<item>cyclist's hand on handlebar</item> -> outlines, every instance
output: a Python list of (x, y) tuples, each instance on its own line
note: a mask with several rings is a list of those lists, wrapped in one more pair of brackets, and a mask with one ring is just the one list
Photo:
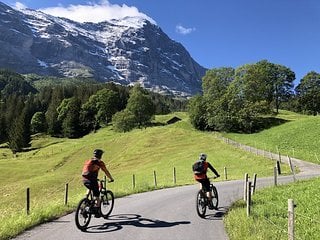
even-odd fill
[(216, 177), (217, 178), (221, 177), (220, 176), (219, 173)]
[(114, 182), (114, 179), (111, 179), (108, 181), (109, 183)]

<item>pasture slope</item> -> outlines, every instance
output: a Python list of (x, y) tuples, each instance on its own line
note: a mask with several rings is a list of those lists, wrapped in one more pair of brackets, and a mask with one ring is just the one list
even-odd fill
[[(170, 125), (163, 125), (121, 134), (113, 132), (112, 127), (107, 127), (95, 133), (78, 140), (60, 139), (41, 137), (35, 137), (29, 152), (22, 153), (17, 156), (13, 157), (5, 147), (0, 148), (0, 179), (3, 183), (4, 194), (1, 200), (0, 210), (4, 213), (0, 218), (1, 223), (0, 230), (0, 239), (6, 239), (17, 234), (22, 231), (42, 222), (49, 221), (64, 213), (68, 212), (74, 208), (84, 192), (79, 175), (84, 160), (90, 156), (93, 149), (98, 147), (106, 150), (105, 159), (116, 180), (110, 187), (115, 192), (117, 197), (155, 189), (153, 176), (157, 172), (157, 189), (194, 183), (190, 169), (192, 163), (200, 152), (205, 152), (221, 174), (226, 166), (228, 170), (228, 180), (243, 179), (243, 172), (257, 173), (259, 177), (272, 176), (273, 172), (274, 162), (266, 160), (262, 157), (233, 147), (226, 144), (214, 134), (200, 132), (192, 129), (185, 113), (177, 113), (172, 115), (156, 117), (156, 123), (163, 123), (175, 115), (179, 116), (183, 121)], [(25, 216), (25, 200), (16, 196), (24, 196), (26, 187), (30, 187), (32, 199), (31, 204), (32, 208), (31, 215)], [(65, 182), (69, 183), (69, 201), (67, 206), (63, 205)], [(177, 177), (176, 182), (172, 182), (172, 169), (176, 169)], [(7, 166), (6, 161), (14, 161), (14, 175), (12, 169)], [(134, 173), (136, 177), (136, 189), (132, 188), (132, 177)], [(283, 164), (283, 173), (287, 176), (290, 172), (287, 166)], [(234, 201), (240, 197), (234, 194), (231, 201)], [(10, 207), (12, 201), (16, 203), (14, 207)], [(9, 171), (13, 174), (3, 174)], [(225, 202), (231, 203), (230, 199)]]
[[(294, 163), (302, 172), (297, 175), (297, 179), (313, 178), (312, 180), (306, 181), (298, 181), (285, 186), (269, 188), (259, 192), (253, 196), (253, 207), (252, 216), (248, 218), (242, 201), (238, 201), (233, 205), (231, 210), (225, 220), (230, 239), (288, 239), (288, 232), (287, 228), (288, 220), (287, 212), (288, 206), (288, 199), (293, 199), (298, 207), (295, 210), (295, 239), (320, 239), (320, 232), (319, 227), (320, 219), (318, 216), (320, 209), (320, 200), (318, 189), (320, 182), (319, 176), (320, 172), (319, 165), (319, 155), (320, 153), (318, 137), (320, 133), (320, 122), (319, 116), (307, 116), (285, 111), (281, 111), (279, 117), (283, 119), (285, 123), (257, 133), (248, 135), (240, 134), (227, 134), (224, 136), (241, 143), (241, 145), (250, 145), (253, 152), (269, 156), (268, 151), (274, 152), (272, 158), (276, 159), (281, 152), (282, 161), (287, 162), (288, 158), (292, 159)], [(297, 158), (309, 161), (305, 162), (297, 159)]]

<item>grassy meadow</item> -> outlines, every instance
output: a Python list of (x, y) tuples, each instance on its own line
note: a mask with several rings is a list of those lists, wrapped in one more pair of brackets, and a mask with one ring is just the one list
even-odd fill
[[(0, 220), (0, 239), (7, 239), (41, 222), (48, 221), (73, 210), (80, 199), (86, 193), (81, 181), (81, 172), (84, 161), (92, 156), (92, 151), (97, 147), (105, 150), (104, 160), (115, 179), (114, 183), (108, 185), (117, 197), (139, 192), (155, 189), (153, 175), (155, 170), (157, 177), (157, 188), (170, 187), (177, 185), (194, 184), (191, 168), (192, 163), (197, 159), (200, 152), (208, 153), (208, 159), (220, 173), (222, 182), (224, 166), (228, 171), (228, 180), (243, 178), (245, 173), (257, 173), (258, 177), (269, 176), (273, 175), (274, 162), (225, 144), (212, 133), (196, 131), (191, 127), (186, 113), (176, 113), (163, 116), (156, 116), (155, 123), (164, 123), (173, 116), (181, 117), (182, 121), (169, 125), (156, 124), (156, 126), (143, 129), (137, 129), (127, 133), (117, 133), (113, 131), (111, 126), (101, 129), (97, 132), (86, 136), (80, 139), (69, 139), (53, 138), (39, 135), (33, 137), (31, 151), (19, 153), (15, 156), (4, 145), (0, 146), (0, 174), (1, 188), (0, 209), (1, 213)], [(26, 215), (26, 190), (29, 186), (30, 190), (31, 200), (30, 215)], [(66, 182), (69, 186), (69, 198), (68, 205), (64, 206), (64, 192)], [(173, 168), (176, 168), (176, 185), (173, 181)], [(135, 190), (132, 186), (132, 174), (136, 179)], [(290, 168), (283, 166), (283, 172), (288, 173)]]
[[(261, 239), (265, 240), (284, 239), (288, 239), (288, 211), (288, 199), (293, 199), (297, 206), (295, 209), (295, 239), (311, 240), (320, 239), (320, 218), (318, 214), (320, 210), (320, 197), (319, 190), (320, 178), (316, 178), (308, 181), (300, 181), (287, 185), (272, 187), (258, 191), (253, 197), (253, 205), (251, 217), (247, 217), (245, 203), (241, 200), (234, 203), (224, 220), (230, 240), (251, 240)], [(318, 158), (320, 154), (318, 137), (320, 133), (320, 120), (319, 116), (305, 116), (285, 111), (281, 111), (279, 116), (287, 122), (255, 134), (225, 134), (225, 136), (245, 144), (276, 152), (278, 148), (282, 155), (287, 155), (319, 164)]]
[(234, 134), (236, 133), (225, 134), (225, 136), (236, 141), (255, 147), (271, 151), (277, 153), (279, 152), (283, 155), (288, 155), (296, 158), (301, 159), (319, 164), (320, 162), (320, 150), (319, 146), (320, 126), (320, 116), (310, 116), (302, 115), (286, 111), (280, 111), (280, 113), (277, 117), (286, 121), (285, 123), (257, 133), (251, 134)]
[(246, 206), (245, 202), (241, 200), (236, 202), (228, 213), (224, 221), (230, 240), (255, 240), (259, 239), (268, 240), (283, 240), (288, 239), (288, 199), (293, 199), (297, 207), (294, 209), (295, 213), (295, 239), (311, 240), (320, 239), (320, 218), (319, 214), (320, 208), (320, 195), (319, 190), (320, 178), (307, 181), (299, 181), (288, 185), (284, 185), (276, 187), (271, 187), (258, 192), (252, 197), (253, 205), (250, 217), (246, 216)]

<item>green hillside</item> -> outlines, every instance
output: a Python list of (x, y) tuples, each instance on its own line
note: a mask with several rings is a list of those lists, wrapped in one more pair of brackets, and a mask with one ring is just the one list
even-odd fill
[(311, 116), (301, 115), (286, 111), (281, 111), (277, 118), (280, 118), (286, 121), (285, 123), (254, 134), (225, 134), (226, 137), (230, 138), (242, 143), (262, 149), (269, 150), (273, 152), (279, 152), (283, 155), (288, 155), (297, 158), (316, 163), (320, 163), (320, 150), (319, 146), (320, 126), (320, 116)]
[[(49, 220), (66, 212), (73, 210), (79, 200), (85, 194), (85, 189), (82, 185), (80, 176), (83, 162), (92, 155), (93, 148), (103, 148), (106, 152), (103, 158), (115, 178), (115, 182), (109, 185), (117, 197), (132, 193), (154, 189), (153, 173), (156, 172), (158, 188), (174, 186), (173, 179), (173, 168), (176, 168), (177, 181), (175, 185), (194, 184), (191, 168), (192, 163), (197, 159), (200, 152), (208, 153), (208, 159), (220, 173), (223, 181), (223, 170), (225, 166), (228, 171), (228, 179), (241, 179), (247, 171), (250, 175), (257, 173), (259, 177), (273, 175), (274, 162), (241, 150), (225, 144), (212, 133), (196, 131), (191, 127), (186, 113), (177, 113), (169, 115), (156, 117), (156, 126), (144, 129), (137, 129), (127, 133), (117, 133), (113, 131), (111, 126), (102, 129), (95, 133), (90, 134), (80, 139), (71, 139), (51, 138), (44, 136), (34, 136), (31, 151), (20, 153), (15, 157), (4, 145), (0, 149), (0, 175), (2, 195), (0, 202), (0, 209), (2, 213), (0, 217), (0, 239), (5, 239), (16, 234), (37, 223)], [(29, 186), (31, 194), (31, 214), (26, 216), (26, 190)], [(69, 186), (69, 205), (64, 207), (64, 189), (67, 182)], [(182, 121), (169, 125), (163, 124), (173, 116), (181, 117)], [(132, 190), (132, 177), (134, 173), (136, 178), (136, 188)], [(288, 167), (283, 166), (283, 171), (289, 173)]]
[[(320, 203), (319, 192), (320, 177), (306, 181), (298, 181), (291, 184), (275, 187), (271, 187), (257, 192), (253, 197), (253, 204), (251, 216), (247, 218), (245, 203), (241, 200), (235, 203), (224, 220), (226, 226), (230, 240), (269, 239), (288, 239), (288, 211), (288, 199), (293, 199), (297, 206), (295, 209), (295, 239), (320, 239), (320, 234), (319, 225), (320, 219), (318, 215)], [(246, 144), (260, 148), (270, 150), (275, 152), (279, 150), (281, 154), (293, 156), (300, 159), (310, 161), (319, 164), (320, 151), (318, 144), (319, 142), (318, 137), (320, 133), (320, 120), (319, 116), (307, 116), (285, 111), (281, 111), (281, 113), (278, 117), (286, 120), (286, 123), (271, 128), (255, 134), (226, 134), (227, 137)]]

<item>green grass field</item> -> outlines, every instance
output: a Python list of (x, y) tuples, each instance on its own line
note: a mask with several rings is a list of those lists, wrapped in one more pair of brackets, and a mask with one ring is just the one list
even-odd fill
[(258, 192), (253, 197), (253, 205), (250, 217), (246, 216), (246, 209), (244, 201), (239, 201), (235, 203), (224, 220), (230, 240), (251, 240), (262, 239), (266, 240), (281, 239), (288, 239), (288, 199), (293, 199), (297, 206), (295, 209), (295, 239), (311, 240), (320, 239), (320, 218), (319, 214), (320, 208), (320, 195), (319, 190), (320, 178), (307, 181), (301, 181), (287, 185), (269, 188)]
[(280, 111), (280, 114), (276, 117), (283, 119), (287, 122), (278, 126), (276, 126), (254, 134), (233, 134), (235, 133), (225, 134), (225, 136), (239, 142), (255, 147), (271, 151), (276, 153), (279, 152), (283, 155), (289, 155), (289, 156), (320, 164), (320, 158), (319, 137), (320, 133), (320, 116), (311, 116), (301, 115), (286, 111)]
[[(300, 239), (309, 240), (320, 239), (320, 228), (319, 230), (320, 219), (319, 215), (320, 197), (319, 190), (320, 178), (307, 181), (299, 181), (295, 183), (283, 186), (273, 187), (259, 191), (253, 197), (253, 205), (251, 217), (247, 217), (245, 203), (240, 200), (234, 204), (224, 220), (230, 240), (283, 239), (288, 239), (288, 217), (287, 219), (288, 199), (293, 199), (297, 206), (295, 209), (295, 239)], [(226, 134), (225, 136), (245, 144), (276, 152), (278, 148), (282, 155), (287, 155), (319, 164), (318, 157), (320, 154), (318, 137), (320, 133), (320, 118), (312, 116), (304, 116), (284, 111), (278, 116), (288, 121), (286, 123), (255, 134)]]
[[(172, 125), (157, 126), (144, 129), (137, 129), (127, 133), (117, 133), (113, 131), (111, 126), (102, 129), (97, 132), (86, 136), (80, 139), (69, 139), (51, 138), (43, 136), (35, 136), (32, 142), (32, 150), (14, 155), (2, 145), (0, 149), (0, 178), (1, 182), (0, 219), (0, 239), (6, 239), (19, 233), (24, 230), (41, 222), (47, 221), (70, 211), (74, 209), (80, 198), (84, 196), (85, 190), (81, 182), (81, 172), (84, 161), (92, 156), (92, 151), (96, 148), (103, 148), (106, 152), (103, 158), (116, 181), (108, 185), (117, 197), (138, 192), (154, 189), (154, 170), (157, 175), (157, 188), (176, 186), (173, 182), (173, 169), (176, 168), (176, 185), (195, 184), (191, 168), (192, 163), (197, 159), (200, 152), (208, 153), (208, 161), (212, 163), (222, 176), (220, 180), (223, 180), (223, 170), (225, 166), (228, 171), (228, 179), (242, 179), (245, 173), (257, 173), (258, 177), (273, 175), (274, 162), (230, 146), (218, 139), (215, 134), (196, 131), (191, 127), (186, 113), (175, 113), (183, 120)], [(26, 188), (30, 188), (31, 202), (30, 215), (26, 215)], [(69, 197), (68, 206), (64, 206), (64, 189), (67, 182), (69, 186)], [(164, 123), (174, 115), (157, 116), (155, 121)], [(132, 188), (132, 177), (135, 173), (136, 183), (136, 189)], [(284, 166), (282, 171), (289, 173), (289, 168)]]

